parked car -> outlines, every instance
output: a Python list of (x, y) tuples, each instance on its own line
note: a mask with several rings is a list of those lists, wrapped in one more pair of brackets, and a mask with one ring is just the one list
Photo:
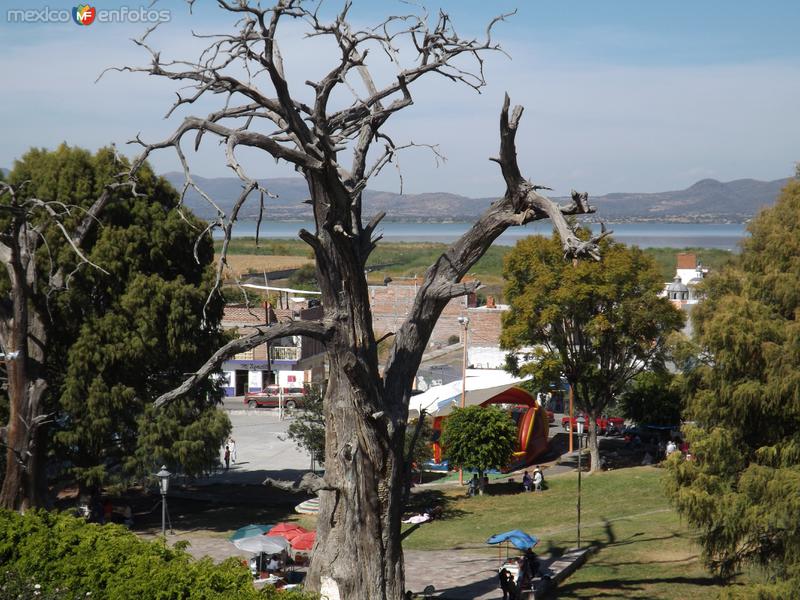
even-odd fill
[[(250, 408), (257, 408), (262, 407), (275, 408), (279, 407), (281, 391), (277, 385), (269, 385), (258, 392), (246, 392), (244, 399), (244, 403)], [(302, 408), (305, 402), (305, 392), (304, 388), (292, 387), (282, 387), (283, 405), (286, 409)]]
[[(624, 427), (624, 419), (619, 417), (614, 417), (602, 415), (596, 419), (596, 425), (599, 435), (605, 435), (608, 433), (619, 433), (623, 431)], [(588, 432), (589, 420), (588, 415), (581, 414), (571, 420), (568, 414), (562, 418), (562, 426), (564, 430), (568, 432), (572, 429), (571, 425), (574, 425), (578, 419), (582, 419), (584, 424), (584, 431)]]

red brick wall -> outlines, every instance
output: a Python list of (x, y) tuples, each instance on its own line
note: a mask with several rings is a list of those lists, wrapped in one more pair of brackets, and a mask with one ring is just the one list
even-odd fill
[[(468, 301), (466, 297), (452, 299), (442, 312), (432, 333), (430, 343), (435, 346), (447, 344), (449, 337), (455, 336), (462, 340), (463, 327), (458, 321), (459, 316), (468, 315), (470, 319), (470, 336), (476, 338), (469, 345), (493, 346), (498, 344), (500, 331), (500, 316), (505, 308), (488, 309), (484, 308), (467, 308)], [(370, 286), (370, 300), (373, 317), (373, 325), (377, 338), (390, 331), (397, 331), (404, 321), (413, 304), (417, 289), (413, 282), (392, 282), (384, 286)]]

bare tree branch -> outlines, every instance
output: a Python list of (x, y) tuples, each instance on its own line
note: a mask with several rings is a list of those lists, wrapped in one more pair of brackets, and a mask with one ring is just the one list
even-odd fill
[(305, 492), (311, 494), (316, 494), (321, 491), (335, 491), (338, 489), (325, 481), (324, 477), (321, 477), (313, 473), (307, 472), (300, 478), (294, 481), (283, 480), (279, 480), (272, 478), (266, 478), (262, 484), (266, 486), (275, 487), (282, 490), (296, 493), (299, 492)]
[(233, 340), (221, 348), (210, 358), (193, 374), (178, 387), (162, 395), (154, 401), (154, 406), (158, 408), (192, 391), (200, 383), (217, 370), (224, 361), (235, 355), (272, 340), (288, 336), (300, 335), (327, 342), (333, 331), (333, 325), (324, 321), (292, 321), (273, 325), (256, 327), (253, 332), (241, 338)]
[[(561, 238), (566, 255), (577, 258), (586, 256), (597, 258), (597, 243), (607, 232), (586, 242), (580, 240), (566, 220), (561, 208), (536, 190), (543, 188), (524, 179), (518, 166), (515, 139), (523, 108), (517, 105), (509, 115), (510, 99), (506, 94), (500, 117), (500, 157), (490, 159), (499, 163), (507, 188), (504, 197), (493, 204), (470, 229), (451, 245), (427, 271), (410, 313), (398, 331), (385, 368), (386, 387), (401, 389), (413, 375), (417, 368), (423, 351), (437, 318), (450, 299), (469, 292), (469, 287), (459, 283), (462, 278), (500, 234), (508, 228), (549, 217)], [(585, 195), (579, 195), (569, 214), (581, 214), (594, 211)], [(399, 406), (396, 418), (403, 418), (405, 409)]]

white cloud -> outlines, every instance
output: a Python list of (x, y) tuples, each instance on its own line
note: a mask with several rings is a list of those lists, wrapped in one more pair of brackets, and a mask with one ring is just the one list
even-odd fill
[[(693, 66), (619, 66), (558, 56), (558, 47), (539, 47), (527, 41), (510, 40), (505, 44), (514, 59), (494, 55), (487, 60), (488, 86), (481, 96), (443, 80), (429, 80), (413, 90), (415, 104), (390, 122), (397, 141), (438, 142), (449, 161), (437, 169), (429, 153), (416, 149), (401, 157), (407, 191), (450, 191), (475, 196), (495, 195), (503, 191), (497, 166), (486, 159), (498, 151), (497, 121), (504, 91), (526, 108), (518, 139), (519, 158), (525, 174), (564, 193), (573, 187), (598, 194), (614, 191), (653, 191), (684, 188), (700, 177), (713, 176), (724, 180), (746, 177), (770, 179), (789, 175), (800, 156), (800, 123), (795, 114), (800, 101), (800, 64), (789, 62), (756, 62), (740, 64)], [(95, 76), (106, 66), (145, 63), (148, 56), (125, 39), (141, 29), (119, 27), (41, 37), (44, 41), (22, 43), (15, 37), (5, 44), (5, 95), (0, 154), (0, 166), (7, 166), (30, 146), (54, 146), (62, 141), (92, 148), (114, 141), (120, 145), (140, 132), (149, 141), (166, 136), (181, 116), (166, 122), (161, 118), (174, 98), (174, 84), (142, 75), (111, 73), (95, 84)], [(302, 81), (322, 75), (332, 53), (318, 50), (324, 42), (308, 42), (284, 39), (282, 46), (294, 88), (309, 94)], [(194, 57), (201, 43), (191, 38), (183, 21), (177, 21), (153, 34), (153, 43), (171, 57)], [(197, 174), (211, 176), (227, 175), (221, 152), (211, 144), (191, 159)], [(259, 176), (287, 175), (293, 172), (259, 156), (245, 157), (246, 167)], [(397, 175), (389, 168), (372, 187), (397, 190)], [(173, 156), (164, 152), (152, 160), (160, 172), (178, 168)], [(384, 80), (393, 77), (393, 66), (376, 67), (376, 76)], [(191, 112), (204, 114), (215, 106), (202, 101)]]

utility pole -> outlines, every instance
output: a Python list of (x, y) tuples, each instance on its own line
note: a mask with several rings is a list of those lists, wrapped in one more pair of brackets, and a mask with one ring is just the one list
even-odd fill
[[(468, 335), (469, 317), (465, 316), (459, 316), (458, 321), (463, 327), (464, 332), (463, 339), (463, 349), (462, 372), (462, 383), (461, 408), (464, 408), (466, 404), (466, 379), (467, 359)], [(463, 486), (463, 468), (459, 468), (459, 484)]]

